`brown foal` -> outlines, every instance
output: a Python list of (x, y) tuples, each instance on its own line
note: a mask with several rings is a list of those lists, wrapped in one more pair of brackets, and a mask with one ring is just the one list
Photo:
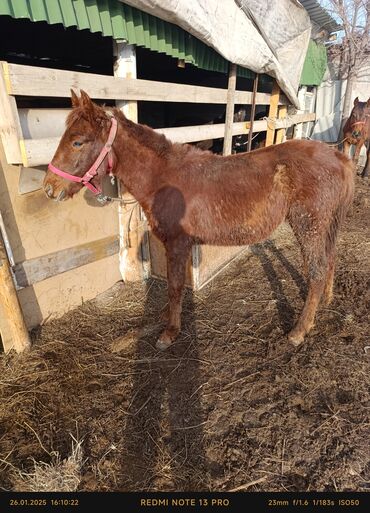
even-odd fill
[[(164, 349), (171, 345), (180, 332), (182, 301), (186, 264), (193, 244), (238, 245), (253, 244), (264, 240), (285, 220), (289, 221), (301, 248), (308, 280), (308, 293), (303, 310), (296, 324), (289, 334), (289, 340), (295, 345), (299, 345), (313, 325), (316, 311), (321, 298), (328, 304), (332, 298), (336, 241), (340, 226), (352, 201), (353, 193), (353, 165), (346, 156), (320, 142), (296, 140), (246, 153), (222, 157), (186, 144), (174, 144), (148, 127), (131, 122), (117, 109), (106, 110), (94, 104), (86, 93), (82, 91), (80, 99), (72, 92), (73, 109), (68, 118), (66, 129), (52, 162), (53, 166), (81, 178), (95, 161), (107, 139), (113, 115), (118, 122), (117, 134), (112, 147), (113, 172), (143, 208), (153, 233), (162, 241), (166, 250), (167, 262), (169, 304), (167, 325), (157, 342), (157, 348)], [(49, 197), (56, 199), (71, 197), (84, 186), (80, 183), (73, 183), (48, 170), (43, 186)], [(97, 187), (109, 167), (105, 159), (91, 182)]]

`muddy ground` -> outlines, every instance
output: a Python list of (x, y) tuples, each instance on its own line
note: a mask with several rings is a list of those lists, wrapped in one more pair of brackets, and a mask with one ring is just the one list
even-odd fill
[(370, 273), (370, 183), (358, 179), (355, 203), (340, 239), (334, 302), (327, 308), (320, 308), (315, 329), (297, 350), (287, 343), (286, 335), (303, 304), (305, 285), (298, 248), (289, 232), (284, 228), (275, 240), (255, 247), (197, 294), (187, 292), (185, 300), (184, 329), (176, 344), (168, 351), (159, 354), (154, 345), (160, 331), (159, 312), (166, 301), (165, 283), (152, 280), (144, 286), (120, 284), (104, 295), (57, 320), (48, 323), (33, 332), (33, 350), (25, 356), (2, 355), (0, 362), (0, 485), (2, 489), (29, 489), (27, 482), (20, 479), (19, 471), (34, 472), (34, 461), (52, 464), (58, 454), (61, 460), (71, 455), (73, 438), (81, 442), (82, 457), (77, 489), (89, 491), (190, 491), (247, 489), (251, 491), (366, 490), (370, 487), (369, 441)]

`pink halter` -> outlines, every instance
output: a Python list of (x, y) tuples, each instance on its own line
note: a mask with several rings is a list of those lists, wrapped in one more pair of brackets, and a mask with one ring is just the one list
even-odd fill
[(97, 175), (99, 167), (107, 155), (108, 157), (108, 169), (109, 173), (112, 171), (113, 163), (111, 152), (111, 148), (117, 133), (117, 121), (113, 116), (111, 119), (111, 126), (108, 138), (96, 160), (86, 173), (81, 177), (76, 176), (65, 172), (57, 168), (51, 163), (48, 165), (48, 169), (55, 174), (59, 175), (63, 178), (73, 182), (81, 183), (96, 195), (102, 192), (99, 186), (95, 187), (90, 181)]

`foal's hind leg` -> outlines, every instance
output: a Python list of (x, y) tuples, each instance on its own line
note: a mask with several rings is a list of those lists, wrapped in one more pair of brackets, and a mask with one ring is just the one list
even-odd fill
[(358, 140), (356, 147), (355, 148), (354, 160), (353, 158), (355, 169), (355, 173), (357, 173), (357, 169), (359, 160), (360, 154), (362, 147), (363, 146), (365, 141), (362, 138), (359, 142)]
[(308, 287), (308, 293), (302, 313), (296, 325), (289, 333), (288, 338), (291, 343), (296, 346), (300, 345), (303, 341), (306, 334), (310, 331), (313, 326), (316, 313), (325, 285), (325, 272), (321, 272), (314, 277), (309, 278)]
[(187, 240), (180, 239), (166, 246), (167, 266), (168, 288), (169, 303), (166, 317), (167, 323), (166, 328), (160, 336), (155, 346), (161, 350), (167, 349), (180, 333), (183, 290), (185, 281), (186, 269), (186, 265), (191, 246)]
[(313, 326), (316, 312), (326, 286), (328, 293), (332, 287), (332, 281), (331, 270), (329, 270), (327, 252), (325, 242), (327, 234), (323, 234), (318, 225), (315, 226), (315, 222), (311, 221), (312, 217), (306, 212), (306, 223), (303, 227), (300, 220), (302, 214), (289, 220), (293, 230), (301, 247), (304, 263), (308, 276), (308, 292), (303, 310), (295, 326), (291, 331), (288, 336), (289, 341), (296, 346), (300, 345), (303, 341), (305, 336)]
[(329, 305), (333, 298), (334, 273), (335, 271), (335, 263), (336, 251), (334, 246), (330, 251), (328, 255), (328, 267), (323, 295), (323, 302), (325, 305)]

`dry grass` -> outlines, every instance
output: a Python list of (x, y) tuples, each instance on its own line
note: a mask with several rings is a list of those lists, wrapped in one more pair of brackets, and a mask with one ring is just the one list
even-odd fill
[(72, 443), (72, 451), (68, 458), (61, 460), (60, 456), (58, 452), (51, 453), (51, 461), (48, 463), (33, 460), (33, 467), (30, 471), (26, 472), (14, 469), (12, 474), (13, 490), (23, 492), (72, 492), (77, 490), (81, 480), (81, 470), (83, 462), (82, 444), (74, 439)]
[[(369, 202), (369, 186), (361, 182), (351, 217), (341, 235), (333, 305), (320, 309), (315, 327), (299, 349), (291, 348), (285, 337), (303, 304), (304, 281), (301, 275), (301, 259), (296, 246), (286, 233), (237, 261), (197, 294), (187, 291), (184, 304), (183, 331), (176, 343), (166, 352), (157, 352), (155, 343), (161, 329), (160, 311), (166, 302), (166, 285), (153, 279), (146, 284), (118, 284), (113, 290), (56, 320), (50, 321), (33, 333), (33, 348), (27, 355), (1, 355), (0, 360), (0, 487), (5, 490), (162, 491), (225, 491), (230, 490), (293, 491), (368, 490), (370, 486), (370, 465), (368, 449), (369, 417), (369, 311), (370, 307)], [(71, 447), (70, 433), (75, 433), (77, 440), (83, 440), (83, 462), (81, 444)]]

